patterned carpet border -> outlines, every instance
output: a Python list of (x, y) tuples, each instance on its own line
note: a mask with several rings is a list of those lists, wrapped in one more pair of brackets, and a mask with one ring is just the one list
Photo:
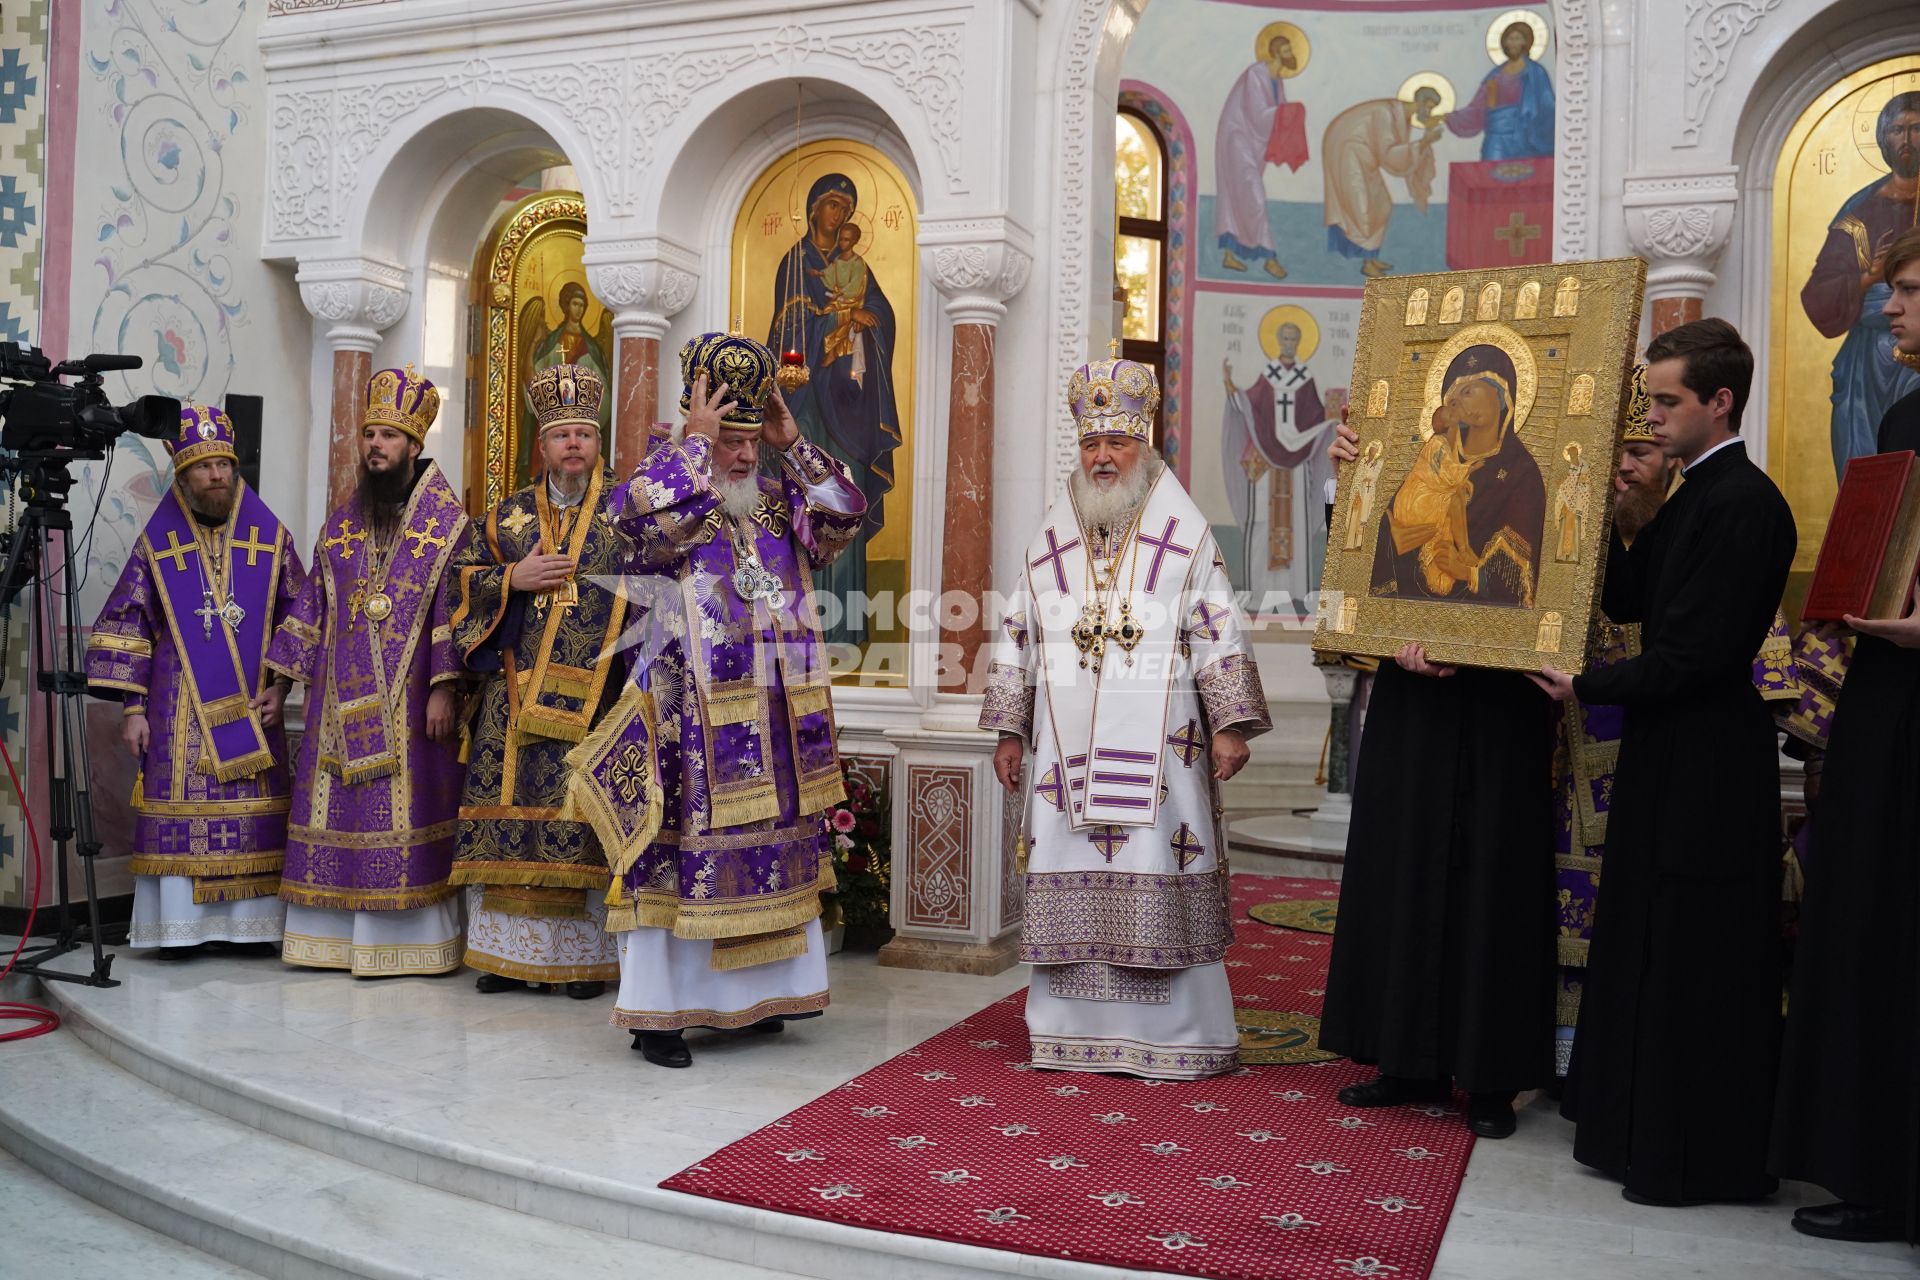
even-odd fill
[[(1337, 1090), (1372, 1073), (1344, 1061), (1252, 1066), (1208, 1081), (1176, 1082), (1035, 1070), (1027, 1061), (1023, 991), (1013, 994), (662, 1183), (666, 1189), (877, 1230), (1125, 1268), (1236, 1280), (1309, 1280), (1313, 1277), (1376, 1276), (1420, 1280), (1429, 1275), (1473, 1142), (1451, 1108), (1425, 1107), (1355, 1113), (1337, 1102)], [(1330, 939), (1297, 930), (1244, 925), (1226, 961), (1244, 1024), (1317, 1027)], [(1235, 875), (1232, 890), (1237, 915), (1278, 895), (1332, 900), (1331, 882)], [(1289, 1050), (1312, 1049), (1285, 1035)]]

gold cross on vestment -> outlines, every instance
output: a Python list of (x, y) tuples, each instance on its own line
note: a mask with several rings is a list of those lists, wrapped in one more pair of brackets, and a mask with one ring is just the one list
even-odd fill
[(1542, 227), (1528, 222), (1524, 213), (1516, 211), (1510, 214), (1508, 226), (1494, 230), (1495, 238), (1507, 242), (1511, 258), (1517, 259), (1525, 255), (1527, 242), (1542, 236)]
[(263, 543), (258, 540), (260, 531), (258, 525), (251, 525), (246, 539), (233, 541), (231, 547), (234, 552), (246, 551), (248, 568), (257, 565), (257, 554), (264, 552), (271, 552), (274, 548), (274, 543)]
[(171, 529), (167, 531), (168, 546), (164, 549), (154, 550), (155, 561), (173, 559), (175, 569), (184, 573), (186, 556), (196, 549), (196, 544), (183, 544), (178, 541), (177, 532)]
[(350, 517), (343, 516), (340, 521), (340, 533), (322, 541), (322, 547), (328, 549), (336, 549), (340, 551), (340, 557), (343, 561), (352, 560), (356, 543), (364, 541), (368, 535), (364, 530), (356, 530), (351, 527)]
[(517, 537), (526, 526), (534, 521), (536, 517), (523, 508), (519, 508), (500, 522), (502, 527), (506, 529), (509, 533)]
[(438, 516), (429, 516), (425, 530), (409, 531), (405, 536), (414, 542), (410, 555), (415, 559), (424, 558), (426, 546), (430, 545), (436, 548), (444, 548), (449, 544), (446, 538), (436, 536), (434, 531), (438, 528), (440, 521)]

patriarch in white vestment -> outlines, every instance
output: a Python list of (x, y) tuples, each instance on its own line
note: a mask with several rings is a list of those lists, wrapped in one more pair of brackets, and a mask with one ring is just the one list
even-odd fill
[(1023, 795), (1028, 856), (1022, 959), (1036, 966), (1026, 1006), (1035, 1066), (1192, 1080), (1237, 1066), (1236, 1018), (1222, 957), (1232, 939), (1218, 787), (1248, 759), (1246, 738), (1272, 727), (1241, 616), (1205, 517), (1149, 444), (1159, 393), (1151, 368), (1114, 358), (1082, 367), (1068, 386), (1080, 444), (1080, 467), (1030, 544), (997, 639), (980, 724), (1003, 734), (994, 764), (1002, 784)]

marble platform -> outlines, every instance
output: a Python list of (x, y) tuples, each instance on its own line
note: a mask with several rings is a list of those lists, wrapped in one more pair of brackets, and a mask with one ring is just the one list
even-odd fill
[[(273, 960), (209, 957), (175, 966), (123, 951), (111, 991), (57, 984), (42, 994), (68, 1021), (60, 1033), (0, 1048), (0, 1147), (93, 1206), (189, 1247), (171, 1260), (180, 1275), (226, 1275), (223, 1264), (278, 1278), (567, 1276), (569, 1280), (668, 1273), (678, 1280), (757, 1280), (800, 1275), (833, 1280), (941, 1280), (1006, 1275), (1092, 1280), (1151, 1275), (858, 1229), (665, 1192), (658, 1181), (957, 1020), (1024, 982), (1020, 969), (988, 978), (881, 968), (865, 954), (833, 958), (834, 1007), (778, 1037), (693, 1037), (696, 1067), (677, 1073), (647, 1066), (605, 1022), (608, 1004), (529, 994), (479, 995), (470, 975), (356, 981), (337, 974), (287, 970)], [(1819, 1193), (1794, 1187), (1772, 1207), (1665, 1212), (1626, 1205), (1613, 1186), (1570, 1162), (1570, 1129), (1539, 1101), (1525, 1111), (1515, 1140), (1478, 1144), (1434, 1274), (1437, 1280), (1490, 1280), (1547, 1275), (1645, 1280), (1827, 1280), (1870, 1274), (1920, 1277), (1914, 1250), (1816, 1244), (1790, 1232), (1787, 1207)], [(108, 1249), (135, 1248), (138, 1235), (97, 1235), (81, 1213), (72, 1234)], [(36, 1235), (51, 1275), (70, 1260), (57, 1230)], [(174, 1274), (134, 1264), (90, 1267), (88, 1275)], [(0, 1163), (0, 1213), (21, 1197)]]

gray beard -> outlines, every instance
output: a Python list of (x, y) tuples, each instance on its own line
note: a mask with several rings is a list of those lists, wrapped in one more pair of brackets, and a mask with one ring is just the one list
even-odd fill
[(757, 474), (752, 474), (740, 480), (714, 479), (713, 484), (720, 497), (723, 512), (736, 519), (747, 519), (759, 505), (762, 497)]
[(1166, 464), (1156, 453), (1143, 457), (1131, 474), (1123, 477), (1110, 487), (1103, 489), (1095, 485), (1084, 470), (1076, 468), (1070, 476), (1070, 491), (1075, 507), (1084, 526), (1116, 532), (1127, 527), (1143, 504), (1150, 489)]

